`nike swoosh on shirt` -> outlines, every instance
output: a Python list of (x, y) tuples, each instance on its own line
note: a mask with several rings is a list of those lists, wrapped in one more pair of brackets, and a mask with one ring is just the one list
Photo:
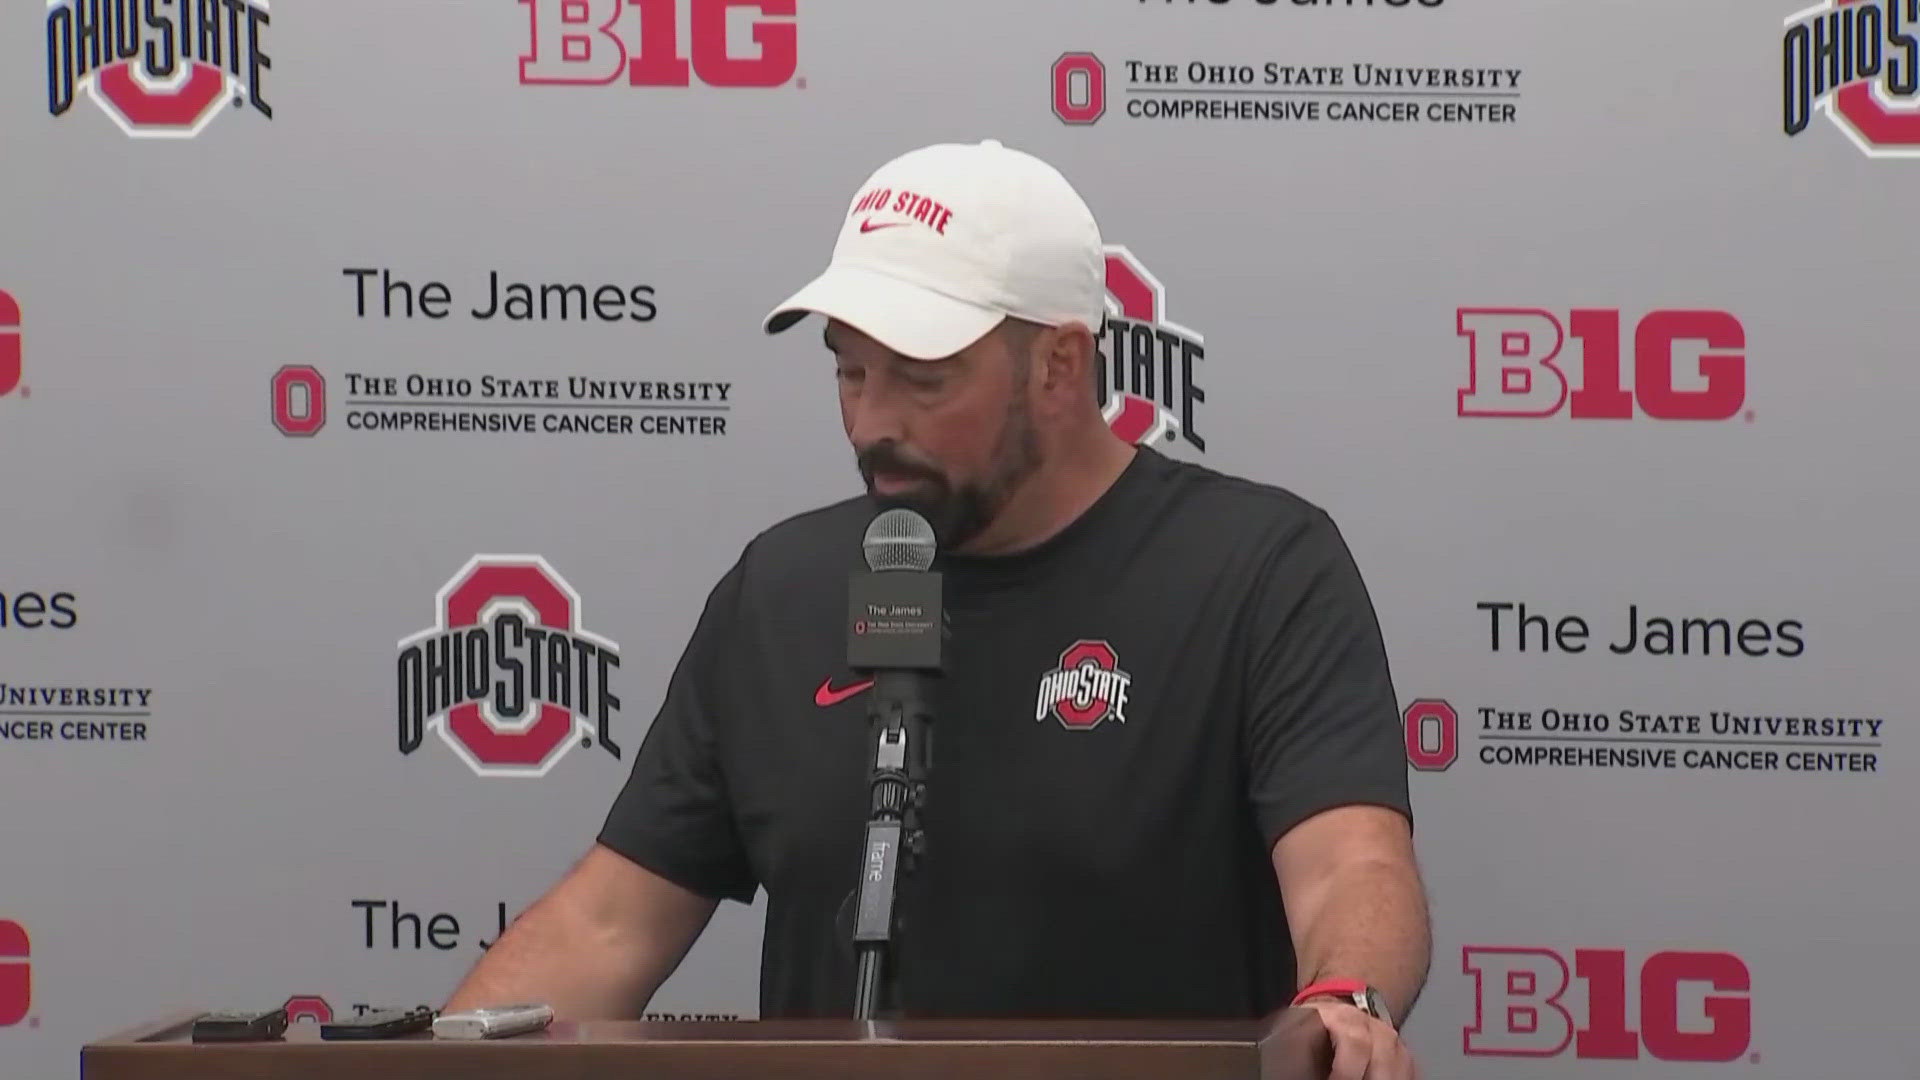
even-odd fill
[(817, 706), (824, 708), (833, 706), (849, 699), (870, 688), (875, 682), (871, 679), (851, 684), (841, 688), (833, 688), (831, 676), (820, 685), (816, 691), (814, 699)]

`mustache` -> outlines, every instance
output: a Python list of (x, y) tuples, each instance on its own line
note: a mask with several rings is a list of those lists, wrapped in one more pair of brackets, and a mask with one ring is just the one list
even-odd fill
[(945, 475), (931, 465), (909, 459), (901, 453), (897, 445), (889, 442), (881, 442), (857, 453), (856, 458), (859, 469), (864, 478), (871, 482), (875, 474), (879, 472), (918, 478), (944, 483)]

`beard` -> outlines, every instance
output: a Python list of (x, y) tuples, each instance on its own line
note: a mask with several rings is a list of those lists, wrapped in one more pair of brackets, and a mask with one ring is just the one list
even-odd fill
[[(933, 465), (904, 456), (895, 441), (881, 441), (856, 454), (856, 462), (869, 493), (882, 510), (902, 507), (917, 512), (932, 525), (940, 552), (951, 552), (968, 543), (992, 524), (1017, 489), (1041, 464), (1041, 450), (1023, 397), (1015, 395), (984, 479), (955, 486), (950, 477)], [(874, 476), (879, 472), (915, 479), (921, 483), (914, 490), (884, 495), (874, 489)]]

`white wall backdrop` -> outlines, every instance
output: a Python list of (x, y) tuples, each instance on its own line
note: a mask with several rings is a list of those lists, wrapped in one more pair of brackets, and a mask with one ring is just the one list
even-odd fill
[[(1419, 839), (1438, 924), (1432, 976), (1407, 1032), (1433, 1078), (1920, 1076), (1912, 1009), (1916, 733), (1906, 710), (1915, 645), (1912, 288), (1920, 134), (1916, 0), (1865, 0), (1796, 12), (1793, 0), (1048, 0), (519, 0), (14, 0), (0, 18), (0, 1072), (72, 1077), (82, 1042), (173, 1008), (294, 1001), (303, 1016), (441, 999), (487, 941), (583, 850), (625, 776), (708, 588), (754, 531), (858, 484), (815, 339), (761, 336), (758, 317), (825, 261), (844, 201), (881, 160), (930, 141), (996, 138), (1048, 157), (1080, 185), (1113, 245), (1116, 393), (1154, 403), (1117, 413), (1170, 453), (1293, 488), (1335, 513), (1376, 596), (1407, 715)], [(509, 610), (579, 644), (586, 682), (516, 735), (468, 708), (409, 710), (406, 653)], [(753, 1016), (760, 910), (728, 907), (654, 1003), (655, 1012)]]

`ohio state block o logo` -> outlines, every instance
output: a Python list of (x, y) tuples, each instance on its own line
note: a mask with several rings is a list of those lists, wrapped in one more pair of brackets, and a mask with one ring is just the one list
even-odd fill
[(316, 368), (306, 365), (287, 365), (280, 368), (272, 378), (271, 405), (273, 423), (280, 432), (290, 437), (311, 437), (326, 425), (326, 394), (324, 378)]
[(1091, 53), (1071, 52), (1061, 55), (1052, 66), (1052, 105), (1055, 115), (1064, 123), (1072, 125), (1091, 125), (1102, 117), (1106, 109), (1106, 71), (1101, 61)]
[(1422, 699), (1409, 705), (1403, 715), (1405, 745), (1408, 761), (1414, 769), (1424, 771), (1445, 771), (1458, 759), (1458, 716), (1456, 710), (1444, 700)]
[(324, 998), (317, 995), (293, 995), (288, 998), (284, 1005), (290, 1024), (304, 1020), (319, 1024), (331, 1022), (334, 1014), (329, 1004)]

